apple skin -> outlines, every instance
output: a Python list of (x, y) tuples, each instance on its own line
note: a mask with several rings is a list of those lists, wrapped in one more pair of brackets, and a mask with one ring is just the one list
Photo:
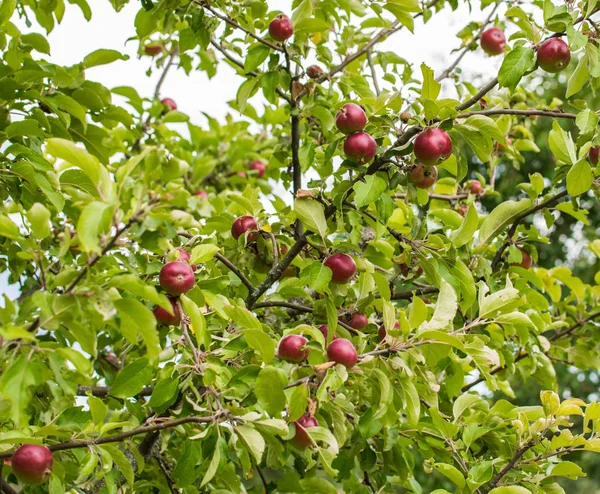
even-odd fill
[(306, 431), (307, 428), (316, 427), (319, 425), (317, 420), (305, 413), (294, 423), (296, 427), (296, 431), (295, 435), (292, 439), (293, 443), (300, 449), (305, 449), (313, 444)]
[(18, 448), (11, 459), (11, 464), (13, 472), (22, 483), (32, 485), (40, 485), (47, 481), (50, 475), (53, 464), (53, 458), (51, 450), (45, 446), (30, 444), (24, 444)]
[(458, 212), (463, 218), (467, 214), (469, 206), (466, 204), (460, 204), (458, 207)]
[(361, 164), (371, 161), (377, 152), (377, 143), (367, 132), (358, 132), (350, 135), (345, 139), (343, 149), (347, 158)]
[(506, 46), (506, 38), (504, 32), (500, 29), (496, 27), (492, 27), (483, 32), (481, 36), (481, 46), (485, 53), (491, 56), (498, 55), (503, 53)]
[(273, 39), (277, 41), (282, 42), (288, 39), (293, 35), (294, 31), (293, 26), (289, 17), (284, 14), (278, 14), (271, 22), (268, 29), (270, 35)]
[[(378, 331), (378, 335), (380, 342), (384, 342), (386, 338), (387, 334), (387, 332), (385, 327), (383, 324), (379, 327)], [(400, 325), (399, 321), (396, 321), (394, 325), (394, 329), (399, 329)]]
[(231, 234), (236, 240), (243, 235), (248, 231), (248, 241), (255, 241), (258, 237), (258, 225), (255, 219), (251, 216), (241, 216), (236, 219), (233, 223), (231, 229)]
[(328, 257), (322, 264), (332, 270), (332, 282), (337, 283), (344, 284), (349, 282), (352, 277), (356, 272), (357, 268), (354, 259), (349, 255), (342, 253), (337, 253)]
[(258, 178), (262, 178), (265, 174), (266, 170), (266, 166), (264, 162), (257, 160), (255, 161), (254, 161), (249, 165), (249, 169), (257, 172), (257, 176)]
[(177, 296), (187, 292), (192, 289), (195, 283), (194, 273), (192, 269), (187, 263), (178, 261), (173, 261), (164, 265), (159, 274), (159, 281), (162, 288), (171, 295)]
[(600, 146), (596, 147), (594, 147), (590, 149), (589, 153), (589, 157), (590, 161), (593, 165), (597, 165), (600, 151)]
[[(325, 341), (326, 345), (327, 343), (329, 330), (328, 329), (328, 325), (322, 325), (318, 326), (319, 331), (323, 334)], [(338, 337), (334, 332), (332, 339), (332, 341), (337, 339)]]
[(179, 257), (177, 260), (181, 262), (184, 262), (189, 264), (191, 257), (190, 253), (185, 249), (183, 247), (179, 247), (175, 250), (179, 251)]
[(320, 78), (323, 74), (323, 72), (322, 68), (317, 65), (312, 65), (307, 68), (306, 72), (307, 76), (311, 79), (316, 79)]
[(480, 195), (484, 192), (484, 188), (479, 180), (472, 180), (470, 184), (469, 189), (472, 194), (476, 195)]
[(309, 353), (309, 348), (304, 348), (308, 342), (308, 339), (300, 335), (295, 334), (291, 334), (283, 337), (280, 341), (278, 347), (278, 355), (280, 359), (286, 360), (291, 362), (300, 363), (306, 361)]
[(523, 248), (519, 246), (518, 248), (521, 252), (522, 256), (522, 259), (520, 263), (513, 263), (510, 265), (521, 267), (525, 269), (529, 269), (531, 268), (533, 264), (533, 260), (530, 254)]
[(201, 198), (204, 199), (208, 198), (208, 195), (206, 191), (203, 190), (199, 190), (195, 192), (194, 193), (193, 195)]
[(551, 73), (558, 73), (565, 69), (568, 65), (571, 59), (571, 54), (567, 44), (562, 39), (556, 38), (551, 38), (542, 44), (537, 51), (537, 60), (540, 67), (545, 71)]
[(350, 321), (348, 324), (351, 327), (357, 330), (360, 330), (364, 328), (368, 323), (368, 319), (366, 315), (358, 312), (353, 312)]
[(163, 45), (159, 44), (150, 44), (145, 46), (144, 46), (143, 50), (146, 55), (153, 56), (153, 57), (158, 55), (162, 53), (164, 49)]
[(169, 110), (173, 111), (177, 110), (177, 105), (173, 99), (169, 98), (165, 98), (161, 100), (161, 103), (169, 108)]
[(355, 133), (363, 130), (367, 122), (367, 117), (365, 111), (358, 105), (351, 103), (346, 103), (339, 111), (336, 116), (335, 123), (338, 130), (347, 135)]
[(155, 307), (153, 313), (158, 323), (168, 326), (171, 325), (179, 325), (181, 320), (181, 316), (176, 302), (173, 298), (169, 298), (171, 303), (173, 311), (173, 315), (163, 308), (159, 306)]
[(358, 362), (358, 355), (352, 342), (344, 338), (337, 338), (331, 342), (327, 349), (327, 355), (328, 359), (349, 368), (353, 367)]
[(426, 189), (432, 186), (436, 181), (438, 176), (438, 172), (436, 166), (426, 166), (420, 163), (411, 171), (411, 180), (417, 188)]
[(446, 132), (439, 128), (428, 128), (422, 132), (415, 138), (413, 151), (416, 157), (422, 164), (432, 166), (444, 161), (449, 158), (452, 152), (452, 141)]

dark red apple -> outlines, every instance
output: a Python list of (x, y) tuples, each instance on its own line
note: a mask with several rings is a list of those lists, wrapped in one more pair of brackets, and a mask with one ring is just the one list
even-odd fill
[(179, 253), (179, 258), (176, 260), (183, 262), (189, 263), (191, 256), (189, 252), (185, 249), (183, 247), (179, 247), (176, 249)]
[(164, 265), (159, 274), (159, 281), (162, 288), (168, 293), (175, 296), (185, 293), (192, 289), (195, 283), (194, 273), (192, 269), (186, 262), (174, 261)]
[(306, 429), (313, 427), (317, 427), (319, 425), (317, 420), (309, 415), (305, 413), (294, 423), (296, 430), (295, 435), (292, 440), (297, 447), (301, 449), (305, 449), (314, 444), (307, 434)]
[(169, 108), (169, 110), (173, 111), (177, 110), (177, 105), (173, 99), (169, 98), (165, 98), (161, 100), (161, 103)]
[(470, 184), (469, 189), (471, 193), (475, 195), (479, 195), (483, 193), (484, 189), (480, 181), (478, 180), (472, 180)]
[(348, 283), (357, 270), (356, 263), (352, 257), (343, 253), (335, 253), (324, 260), (323, 265), (331, 269), (332, 273), (332, 281), (335, 283)]
[(449, 158), (452, 152), (452, 141), (446, 132), (439, 128), (435, 127), (426, 129), (417, 136), (414, 142), (414, 153), (418, 160), (422, 163), (429, 166), (437, 164), (444, 161)]
[(154, 308), (153, 313), (158, 323), (165, 325), (179, 325), (181, 320), (181, 316), (175, 299), (169, 298), (172, 306), (173, 314), (171, 314), (166, 310), (162, 307), (158, 306)]
[(518, 246), (517, 248), (521, 251), (522, 257), (522, 259), (520, 263), (512, 263), (513, 266), (517, 266), (521, 267), (525, 269), (529, 269), (531, 268), (533, 264), (533, 260), (530, 254), (522, 247)]
[(156, 43), (152, 43), (145, 46), (144, 47), (144, 53), (147, 55), (152, 56), (156, 56), (160, 54), (164, 51), (164, 46), (161, 44)]
[(483, 32), (481, 36), (481, 47), (487, 54), (492, 56), (502, 54), (506, 46), (506, 38), (504, 32), (500, 29), (496, 27), (492, 27)]
[[(378, 335), (380, 342), (382, 342), (386, 339), (387, 333), (385, 326), (383, 324), (379, 327), (378, 331)], [(399, 321), (395, 321), (394, 329), (399, 329), (400, 325)]]
[(257, 177), (261, 179), (264, 175), (266, 170), (266, 166), (264, 162), (257, 160), (255, 161), (254, 161), (249, 165), (249, 169), (257, 172)]
[(233, 237), (237, 240), (241, 236), (248, 232), (248, 236), (247, 237), (248, 241), (255, 241), (258, 237), (258, 225), (255, 219), (251, 216), (241, 216), (236, 219), (233, 223), (231, 229), (231, 233)]
[(206, 191), (203, 190), (199, 190), (195, 192), (194, 193), (193, 195), (201, 198), (204, 199), (208, 198), (208, 195)]
[(305, 347), (308, 342), (308, 339), (300, 335), (294, 334), (286, 335), (280, 340), (278, 348), (278, 354), (279, 358), (292, 362), (300, 363), (306, 360), (309, 353), (309, 349)]
[(543, 43), (537, 50), (537, 60), (540, 67), (547, 72), (552, 73), (558, 73), (565, 69), (568, 65), (571, 59), (571, 54), (568, 46), (562, 39), (556, 38), (551, 38)]
[[(328, 325), (320, 325), (318, 328), (319, 330), (323, 335), (326, 343), (327, 343), (328, 337)], [(332, 339), (332, 341), (338, 338), (338, 337), (334, 332)]]
[(359, 330), (363, 329), (368, 323), (368, 319), (366, 315), (358, 312), (353, 312), (350, 321), (348, 325), (353, 328)]
[(45, 446), (30, 444), (24, 444), (18, 448), (11, 459), (11, 464), (13, 472), (22, 483), (32, 485), (39, 485), (47, 481), (50, 475), (53, 464), (53, 458), (51, 450)]
[(307, 76), (311, 79), (316, 79), (320, 78), (323, 74), (323, 70), (317, 65), (312, 65), (307, 68), (306, 72)]
[(417, 188), (426, 189), (432, 186), (436, 182), (438, 174), (437, 168), (434, 166), (426, 166), (420, 163), (411, 171), (411, 180)]
[(368, 162), (374, 157), (377, 151), (377, 143), (367, 132), (359, 132), (349, 135), (344, 142), (344, 152), (347, 158), (361, 164)]
[(338, 130), (345, 134), (351, 134), (363, 130), (367, 122), (367, 117), (365, 111), (358, 105), (351, 103), (346, 103), (339, 111), (336, 116), (335, 122)]
[(327, 355), (330, 360), (349, 368), (353, 367), (358, 362), (358, 355), (352, 342), (344, 338), (337, 338), (330, 343), (327, 350)]
[(268, 29), (270, 35), (273, 39), (277, 41), (282, 42), (288, 39), (293, 35), (294, 31), (292, 23), (290, 19), (284, 14), (278, 14), (271, 22)]
[(600, 146), (596, 147), (592, 147), (589, 152), (589, 157), (590, 161), (593, 165), (597, 165), (598, 163), (599, 154), (600, 150)]

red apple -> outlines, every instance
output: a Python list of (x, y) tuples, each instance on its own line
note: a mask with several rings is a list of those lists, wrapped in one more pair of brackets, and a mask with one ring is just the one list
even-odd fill
[(481, 36), (481, 47), (487, 54), (492, 56), (502, 54), (506, 46), (506, 38), (503, 31), (496, 27), (492, 27), (483, 32)]
[(245, 172), (241, 171), (237, 171), (236, 173), (235, 171), (235, 175), (239, 176), (243, 178), (247, 178), (247, 174)]
[(367, 122), (367, 117), (364, 110), (358, 105), (351, 103), (346, 103), (339, 111), (336, 116), (335, 122), (338, 130), (345, 134), (351, 134), (363, 130)]
[[(383, 324), (379, 327), (378, 331), (378, 335), (380, 342), (382, 342), (386, 339), (387, 333), (385, 326)], [(400, 325), (399, 321), (396, 321), (394, 325), (394, 329), (399, 329)]]
[(169, 110), (173, 111), (177, 110), (177, 105), (173, 99), (169, 98), (165, 98), (161, 100), (161, 103), (169, 108)]
[(480, 181), (476, 180), (472, 180), (470, 184), (469, 189), (472, 194), (477, 195), (481, 195), (484, 191), (484, 189)]
[(348, 340), (344, 338), (337, 338), (331, 342), (327, 350), (327, 355), (330, 360), (349, 368), (353, 367), (358, 362), (358, 356), (354, 345)]
[(426, 189), (432, 186), (436, 182), (438, 174), (437, 168), (434, 166), (426, 166), (420, 163), (411, 171), (411, 180), (417, 188)]
[(231, 229), (231, 234), (236, 240), (247, 232), (249, 232), (247, 237), (248, 241), (255, 241), (258, 237), (258, 225), (255, 219), (251, 216), (241, 216), (236, 219), (233, 223)]
[(417, 136), (414, 142), (414, 153), (419, 161), (426, 165), (434, 165), (444, 161), (449, 158), (452, 152), (452, 141), (446, 132), (439, 128), (435, 127), (426, 129)]
[(164, 51), (164, 46), (161, 44), (156, 43), (152, 43), (145, 46), (144, 47), (144, 53), (147, 55), (152, 56), (156, 56), (160, 54)]
[(208, 195), (206, 191), (203, 190), (199, 190), (195, 192), (194, 193), (193, 195), (201, 198), (204, 199), (208, 198)]
[(175, 250), (179, 251), (179, 256), (178, 261), (189, 263), (191, 257), (190, 253), (187, 250), (182, 247), (179, 247)]
[(194, 273), (192, 269), (186, 262), (174, 261), (164, 265), (159, 274), (159, 281), (162, 288), (168, 293), (175, 296), (185, 293), (192, 289), (195, 283)]
[(158, 323), (165, 325), (180, 325), (181, 316), (177, 305), (175, 299), (170, 298), (171, 306), (172, 304), (173, 314), (171, 314), (166, 310), (162, 307), (158, 306), (154, 308), (153, 313)]
[(592, 147), (589, 152), (589, 157), (590, 161), (593, 165), (597, 165), (598, 163), (599, 154), (600, 150), (600, 146), (596, 147)]
[(359, 330), (363, 329), (368, 323), (368, 319), (366, 315), (361, 313), (355, 312), (353, 312), (350, 321), (348, 325), (353, 328)]
[[(323, 335), (326, 343), (327, 343), (328, 337), (328, 325), (320, 325), (318, 328), (319, 330)], [(338, 337), (334, 332), (332, 339), (332, 341), (338, 338)]]
[(294, 31), (293, 26), (290, 19), (284, 14), (278, 14), (271, 22), (268, 29), (270, 35), (273, 39), (277, 41), (282, 42), (288, 39), (293, 35)]
[(307, 76), (311, 79), (316, 79), (320, 78), (323, 74), (323, 70), (317, 65), (312, 65), (307, 68), (306, 72)]
[(520, 263), (512, 263), (513, 266), (517, 266), (521, 267), (525, 269), (529, 269), (531, 268), (533, 264), (533, 260), (530, 254), (522, 247), (518, 246), (517, 248), (521, 251), (522, 257), (522, 259)]
[(352, 257), (343, 253), (335, 253), (324, 260), (323, 265), (331, 269), (332, 273), (332, 281), (335, 283), (348, 283), (357, 270), (356, 263)]
[(301, 449), (305, 449), (313, 444), (306, 431), (307, 428), (316, 427), (319, 425), (317, 420), (309, 415), (305, 413), (294, 423), (296, 430), (295, 435), (292, 440), (297, 447)]
[(24, 444), (18, 448), (11, 459), (11, 464), (13, 472), (22, 483), (32, 485), (39, 485), (47, 481), (51, 473), (53, 462), (52, 452), (45, 446), (30, 444)]
[(565, 69), (568, 65), (571, 59), (571, 54), (568, 46), (562, 39), (556, 38), (551, 38), (543, 43), (537, 50), (537, 60), (540, 67), (547, 72), (552, 73), (558, 73)]
[(464, 217), (467, 213), (469, 206), (466, 204), (460, 204), (458, 207), (458, 213), (462, 216)]
[(266, 170), (266, 166), (264, 162), (257, 160), (255, 161), (254, 161), (249, 165), (249, 169), (257, 172), (257, 177), (261, 179), (264, 175)]
[(343, 149), (344, 147), (344, 152), (347, 158), (361, 164), (368, 162), (374, 157), (377, 151), (377, 143), (367, 132), (359, 132), (350, 135), (345, 139)]
[(309, 349), (305, 347), (309, 340), (301, 335), (291, 334), (286, 336), (285, 336), (280, 340), (278, 348), (278, 355), (280, 359), (298, 363), (305, 361), (307, 358), (309, 353)]

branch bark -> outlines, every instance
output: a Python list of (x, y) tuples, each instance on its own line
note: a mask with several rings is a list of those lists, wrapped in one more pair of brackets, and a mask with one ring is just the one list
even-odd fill
[(241, 271), (240, 269), (239, 269), (224, 256), (218, 252), (213, 256), (222, 263), (236, 275), (248, 289), (249, 293), (251, 293), (256, 289), (253, 285)]
[(484, 115), (488, 116), (497, 115), (540, 116), (544, 116), (556, 118), (576, 119), (577, 115), (575, 114), (556, 111), (529, 109), (525, 110), (505, 109), (493, 109), (491, 110), (477, 111), (461, 113), (456, 116), (456, 118), (467, 118), (473, 115)]
[(508, 463), (482, 490), (482, 494), (486, 494), (496, 487), (505, 475), (513, 468), (514, 468), (519, 459), (530, 449), (537, 443), (532, 439), (529, 441), (517, 451), (513, 457)]

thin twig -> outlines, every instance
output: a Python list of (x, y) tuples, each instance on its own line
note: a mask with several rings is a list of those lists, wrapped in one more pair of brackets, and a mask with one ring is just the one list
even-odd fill
[(154, 100), (159, 98), (160, 91), (168, 73), (173, 64), (175, 59), (179, 55), (179, 51), (178, 47), (175, 47), (172, 52), (163, 71), (155, 88), (154, 95)]
[[(468, 197), (467, 193), (458, 194), (454, 195), (447, 195), (431, 193), (429, 195), (430, 199), (442, 200), (452, 202), (458, 201), (464, 199)], [(397, 193), (393, 196), (398, 199), (405, 199), (408, 195), (405, 193)]]
[(496, 487), (502, 479), (510, 470), (514, 468), (519, 459), (530, 449), (537, 443), (532, 439), (529, 441), (516, 452), (514, 456), (500, 472), (482, 489), (482, 494), (486, 494)]
[[(90, 395), (97, 397), (105, 397), (109, 395), (111, 390), (111, 386), (77, 386), (77, 396), (87, 396), (89, 392)], [(136, 396), (140, 397), (144, 396), (148, 396), (152, 394), (154, 388), (153, 386), (149, 386), (142, 389)]]
[(213, 256), (221, 262), (237, 276), (248, 289), (250, 294), (256, 289), (253, 285), (239, 269), (224, 256), (218, 252)]
[(531, 109), (524, 110), (506, 109), (493, 109), (491, 110), (477, 111), (461, 113), (456, 116), (456, 118), (467, 118), (474, 115), (484, 115), (488, 116), (495, 115), (508, 115), (531, 116), (546, 116), (554, 118), (576, 119), (578, 115), (559, 111), (554, 111)]
[(369, 48), (366, 53), (367, 54), (367, 58), (368, 64), (369, 65), (372, 76), (373, 83), (377, 96), (379, 96), (381, 92), (379, 86), (376, 72), (374, 64), (372, 58), (372, 48)]

